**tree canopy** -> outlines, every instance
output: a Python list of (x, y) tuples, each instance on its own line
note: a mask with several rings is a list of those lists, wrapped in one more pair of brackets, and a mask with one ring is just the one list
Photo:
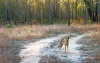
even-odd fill
[(93, 23), (95, 22), (99, 23), (100, 19), (100, 0), (0, 0), (0, 24), (4, 24), (3, 25), (8, 23), (17, 25), (18, 24), (33, 24), (37, 22), (40, 23), (46, 23), (50, 24), (57, 23), (62, 23), (64, 22), (69, 24), (67, 25), (70, 25), (70, 21), (72, 22), (77, 21), (75, 22), (80, 22), (82, 19), (86, 25), (87, 22)]

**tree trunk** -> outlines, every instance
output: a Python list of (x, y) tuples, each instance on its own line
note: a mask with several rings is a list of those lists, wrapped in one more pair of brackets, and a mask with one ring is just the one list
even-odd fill
[(98, 23), (99, 12), (98, 14), (99, 10), (99, 5), (98, 0), (97, 0), (95, 13), (95, 19)]
[(67, 2), (65, 2), (66, 10), (67, 18), (68, 26), (70, 26), (70, 5), (69, 0), (68, 0), (68, 4)]
[(68, 26), (70, 26), (70, 5), (69, 0), (68, 1)]
[(96, 2), (95, 12), (94, 9), (93, 4), (94, 6), (93, 1), (94, 0), (88, 1), (89, 0), (84, 0), (85, 4), (88, 6), (87, 9), (89, 15), (91, 20), (91, 23), (97, 22), (98, 16), (98, 4)]
[(77, 21), (77, 12), (78, 0), (76, 0), (75, 11), (76, 15), (75, 13), (75, 18)]
[(86, 7), (84, 3), (83, 10), (83, 11), (84, 23), (86, 25), (87, 16), (86, 13)]

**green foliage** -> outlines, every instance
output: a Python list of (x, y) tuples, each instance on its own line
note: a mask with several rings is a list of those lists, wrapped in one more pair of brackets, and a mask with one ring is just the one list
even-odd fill
[(45, 19), (44, 19), (40, 22), (43, 23), (48, 23), (49, 20)]
[(89, 20), (87, 20), (88, 23), (92, 23), (91, 22), (90, 18)]
[(31, 32), (33, 32), (35, 31), (31, 29)]
[(10, 24), (6, 24), (6, 28), (12, 28), (12, 25)]
[(24, 31), (27, 32), (29, 30), (26, 28), (24, 28)]
[(67, 20), (56, 20), (56, 22), (54, 23), (59, 24), (63, 24), (67, 23)]

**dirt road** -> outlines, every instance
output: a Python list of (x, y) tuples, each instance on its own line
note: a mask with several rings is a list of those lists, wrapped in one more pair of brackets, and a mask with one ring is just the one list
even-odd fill
[[(63, 60), (66, 60), (67, 62), (74, 63), (81, 63), (81, 62), (84, 58), (85, 57), (81, 57), (81, 50), (78, 49), (83, 45), (81, 45), (76, 43), (76, 41), (77, 41), (86, 35), (69, 34), (71, 35), (67, 34), (61, 34), (63, 35), (58, 35), (58, 36), (46, 38), (35, 42), (29, 44), (24, 46), (25, 48), (26, 49), (22, 49), (19, 55), (22, 59), (23, 60), (19, 63), (38, 63), (42, 56), (49, 55), (55, 55)], [(64, 47), (59, 51), (57, 47), (58, 43), (60, 38), (64, 36), (70, 36), (69, 42), (69, 46), (67, 50), (67, 53), (64, 52)]]

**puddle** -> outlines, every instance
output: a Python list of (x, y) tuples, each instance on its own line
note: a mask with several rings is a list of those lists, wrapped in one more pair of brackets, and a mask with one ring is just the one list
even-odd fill
[[(79, 50), (77, 48), (81, 46), (82, 45), (79, 45), (75, 42), (78, 40), (83, 37), (85, 36), (83, 35), (78, 35), (70, 38), (69, 41), (70, 42), (69, 45), (67, 52), (68, 53), (64, 53), (64, 47), (61, 47), (63, 48), (59, 51), (58, 47), (57, 49), (58, 44), (58, 40), (62, 37), (64, 36), (68, 36), (68, 34), (61, 34), (63, 35), (59, 35), (55, 37), (52, 37), (40, 40), (35, 42), (36, 43), (31, 43), (27, 45), (25, 45), (25, 49), (23, 49), (21, 50), (19, 55), (22, 59), (20, 63), (38, 63), (38, 62), (42, 56), (46, 55), (49, 54), (47, 55), (52, 55), (52, 54), (57, 56), (61, 58), (61, 59), (65, 59), (70, 60), (73, 62), (77, 62), (76, 61), (80, 63), (80, 55), (81, 57), (80, 53), (81, 54)], [(54, 47), (51, 47), (51, 43), (53, 46)], [(70, 34), (73, 35), (77, 35), (75, 34)]]

